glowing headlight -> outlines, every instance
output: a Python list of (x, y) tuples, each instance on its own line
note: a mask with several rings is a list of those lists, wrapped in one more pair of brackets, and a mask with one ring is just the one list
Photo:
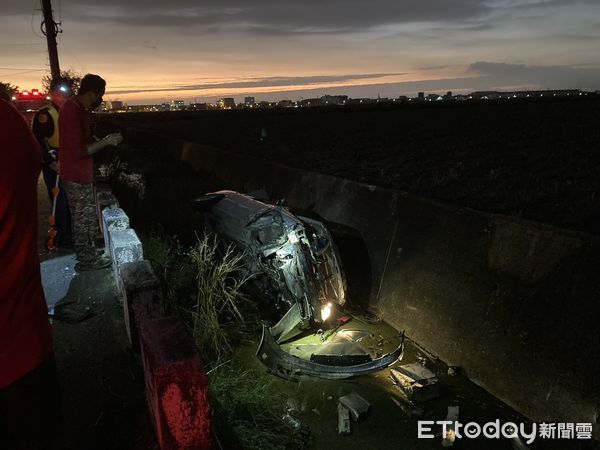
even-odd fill
[(329, 303), (321, 308), (321, 317), (322, 321), (325, 321), (330, 317), (331, 313), (331, 303)]

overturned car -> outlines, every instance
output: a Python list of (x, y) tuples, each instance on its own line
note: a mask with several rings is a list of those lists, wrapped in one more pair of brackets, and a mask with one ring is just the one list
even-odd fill
[(402, 350), (402, 343), (395, 352), (376, 361), (362, 362), (354, 371), (350, 365), (337, 370), (327, 365), (299, 359), (281, 350), (278, 343), (312, 327), (322, 329), (330, 328), (326, 323), (346, 303), (346, 284), (337, 249), (329, 232), (322, 222), (302, 216), (296, 216), (279, 204), (270, 204), (253, 196), (231, 191), (221, 191), (208, 194), (194, 201), (193, 208), (203, 213), (207, 227), (212, 232), (226, 245), (231, 245), (243, 255), (245, 274), (264, 297), (278, 309), (280, 319), (273, 327), (263, 327), (263, 334), (258, 352), (259, 358), (274, 372), (287, 378), (302, 374), (339, 378), (372, 371), (385, 367), (398, 358)]

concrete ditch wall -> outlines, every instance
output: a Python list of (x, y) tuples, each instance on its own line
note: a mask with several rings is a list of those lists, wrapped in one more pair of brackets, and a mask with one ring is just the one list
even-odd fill
[(96, 202), (105, 244), (111, 257), (113, 274), (122, 302), (126, 330), (133, 352), (140, 353), (144, 372), (145, 392), (149, 410), (158, 445), (161, 450), (197, 449), (206, 450), (212, 448), (211, 423), (211, 409), (208, 396), (208, 379), (202, 361), (192, 338), (179, 318), (166, 316), (166, 303), (158, 281), (149, 262), (143, 258), (142, 244), (134, 230), (129, 227), (129, 218), (107, 185), (96, 186)]
[[(128, 130), (128, 140), (139, 145), (161, 146), (198, 169), (209, 172), (230, 184), (231, 188), (244, 192), (265, 189), (273, 198), (284, 198), (288, 206), (308, 211), (335, 226), (339, 225), (365, 253), (363, 267), (352, 267), (352, 276), (367, 276), (370, 285), (364, 293), (371, 307), (384, 315), (385, 320), (397, 328), (406, 330), (408, 336), (450, 365), (460, 366), (471, 379), (531, 419), (537, 421), (598, 422), (600, 353), (600, 243), (598, 238), (530, 222), (443, 205), (395, 191), (286, 167), (277, 164), (142, 131)], [(345, 265), (357, 263), (346, 258)]]

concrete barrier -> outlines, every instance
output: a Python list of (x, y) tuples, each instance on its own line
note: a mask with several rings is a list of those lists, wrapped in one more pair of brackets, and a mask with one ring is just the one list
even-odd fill
[(140, 347), (139, 342), (139, 331), (140, 325), (146, 321), (165, 317), (165, 302), (162, 293), (159, 280), (155, 275), (150, 264), (147, 260), (143, 260), (123, 264), (121, 268), (121, 277), (123, 288), (124, 298), (123, 302), (125, 323), (129, 340), (134, 352), (139, 352)]
[(113, 272), (118, 289), (123, 299), (125, 325), (133, 351), (141, 351), (147, 400), (160, 450), (210, 449), (212, 441), (211, 428), (211, 410), (208, 394), (208, 378), (194, 343), (178, 318), (170, 317), (165, 318), (165, 302), (157, 279), (149, 262), (143, 259), (143, 247), (134, 230), (129, 227), (129, 217), (119, 208), (110, 188), (104, 187), (100, 199), (105, 203), (97, 203), (101, 215), (106, 244), (113, 262)]
[(104, 240), (105, 245), (108, 251), (112, 254), (110, 247), (110, 231), (118, 229), (121, 230), (129, 229), (129, 218), (121, 208), (117, 208), (105, 207), (101, 212), (101, 221)]
[[(209, 172), (229, 183), (231, 188), (244, 192), (264, 189), (274, 198), (284, 198), (287, 205), (306, 211), (327, 222), (331, 227), (344, 226), (365, 249), (370, 286), (365, 294), (371, 307), (384, 315), (384, 319), (450, 365), (461, 366), (470, 378), (531, 419), (541, 421), (597, 422), (600, 386), (600, 319), (600, 240), (596, 237), (527, 221), (449, 206), (396, 191), (303, 171), (193, 143), (130, 130), (131, 140), (142, 142), (166, 141), (166, 148), (197, 169)], [(345, 264), (358, 262), (346, 259)]]
[(143, 250), (142, 245), (136, 233), (132, 228), (126, 229), (113, 229), (108, 231), (110, 245), (110, 249), (112, 261), (112, 267), (118, 290), (121, 295), (123, 294), (123, 288), (120, 269), (123, 264), (143, 260)]
[(179, 320), (172, 318), (145, 321), (141, 326), (140, 340), (146, 385), (146, 396), (153, 419), (153, 423), (160, 448), (164, 450), (171, 449), (195, 449), (202, 450), (211, 448), (211, 411), (208, 399), (208, 379), (192, 340)]

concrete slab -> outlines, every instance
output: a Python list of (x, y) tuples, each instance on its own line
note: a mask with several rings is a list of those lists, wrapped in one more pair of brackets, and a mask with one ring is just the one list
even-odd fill
[(53, 314), (54, 308), (57, 302), (66, 296), (71, 282), (76, 273), (74, 268), (76, 261), (75, 254), (69, 254), (51, 259), (41, 262), (41, 271), (42, 283), (48, 307), (49, 314)]
[(101, 211), (102, 219), (102, 230), (104, 238), (105, 246), (110, 252), (110, 238), (109, 231), (118, 229), (124, 230), (129, 228), (129, 218), (121, 208), (106, 208)]
[(115, 229), (109, 231), (109, 237), (111, 244), (110, 248), (112, 261), (113, 272), (119, 293), (123, 293), (123, 287), (120, 276), (120, 267), (124, 264), (143, 260), (143, 250), (142, 245), (135, 231), (129, 228), (125, 230)]

